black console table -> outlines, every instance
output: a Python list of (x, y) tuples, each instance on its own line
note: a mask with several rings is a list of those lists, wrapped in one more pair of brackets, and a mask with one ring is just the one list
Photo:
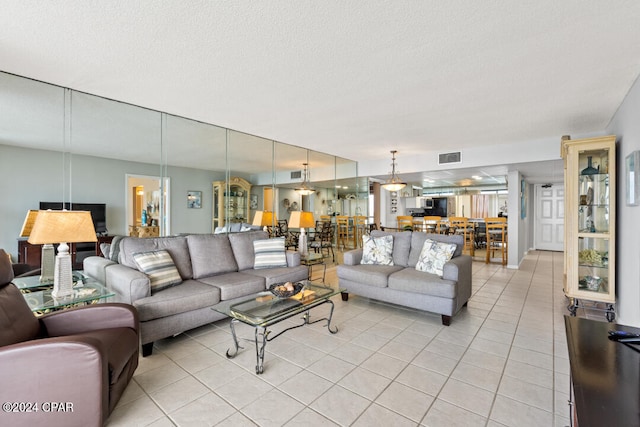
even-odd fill
[(565, 325), (571, 370), (573, 410), (572, 419), (579, 427), (592, 426), (640, 426), (640, 345), (624, 344), (608, 340), (608, 331), (612, 329), (640, 333), (640, 329), (577, 317), (565, 316)]

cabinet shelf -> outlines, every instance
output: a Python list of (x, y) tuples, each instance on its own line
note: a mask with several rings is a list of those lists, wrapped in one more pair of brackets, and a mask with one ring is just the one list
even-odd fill
[(250, 215), (249, 198), (251, 187), (251, 183), (239, 177), (232, 177), (227, 181), (217, 181), (213, 182), (213, 212), (212, 231), (215, 231), (216, 227), (221, 227), (231, 223), (236, 223), (249, 222)]

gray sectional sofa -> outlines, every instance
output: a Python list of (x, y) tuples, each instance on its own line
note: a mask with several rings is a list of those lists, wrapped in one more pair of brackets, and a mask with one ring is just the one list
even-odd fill
[[(343, 300), (348, 300), (348, 293), (354, 294), (409, 307), (436, 313), (442, 314), (442, 324), (449, 325), (452, 317), (466, 304), (471, 295), (471, 278), (472, 260), (469, 255), (462, 255), (463, 237), (407, 231), (397, 232), (371, 231), (371, 237), (393, 235), (393, 265), (361, 265), (363, 249), (350, 250), (344, 254), (344, 263), (336, 268), (340, 287), (347, 290), (343, 295)], [(452, 258), (444, 265), (443, 276), (419, 271), (415, 268), (426, 238), (441, 242), (457, 244)]]
[[(273, 283), (304, 280), (308, 278), (308, 268), (300, 264), (300, 253), (286, 251), (287, 267), (254, 269), (254, 240), (268, 239), (267, 233), (262, 231), (249, 231), (244, 233), (191, 235), (174, 237), (144, 238), (126, 237), (120, 240), (116, 247), (109, 251), (113, 259), (95, 256), (84, 260), (85, 273), (103, 283), (116, 295), (110, 300), (132, 304), (137, 308), (140, 320), (140, 334), (144, 357), (151, 354), (154, 341), (221, 319), (226, 317), (211, 308), (216, 304), (266, 290)], [(134, 257), (135, 253), (163, 250), (169, 252), (182, 280), (179, 284), (151, 293), (149, 276), (138, 270)]]

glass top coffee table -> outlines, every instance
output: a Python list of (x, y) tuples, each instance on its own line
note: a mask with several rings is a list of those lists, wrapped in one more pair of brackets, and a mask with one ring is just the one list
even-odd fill
[[(326, 320), (328, 331), (333, 334), (339, 332), (337, 327), (331, 327), (331, 323), (334, 307), (331, 297), (346, 290), (332, 288), (308, 281), (301, 281), (303, 288), (299, 293), (291, 297), (285, 298), (276, 296), (269, 291), (261, 292), (248, 297), (219, 303), (212, 309), (231, 317), (230, 326), (234, 342), (235, 349), (226, 351), (227, 358), (234, 358), (241, 347), (235, 329), (235, 323), (241, 322), (254, 327), (254, 337), (256, 349), (256, 373), (260, 375), (263, 371), (264, 353), (267, 342), (271, 341), (286, 331), (310, 324)], [(302, 313), (302, 323), (285, 329), (272, 336), (268, 328), (273, 325)], [(331, 304), (329, 316), (311, 321), (309, 310), (324, 304)]]

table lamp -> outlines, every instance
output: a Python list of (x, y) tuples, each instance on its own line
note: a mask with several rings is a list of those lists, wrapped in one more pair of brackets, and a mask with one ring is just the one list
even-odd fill
[[(50, 284), (54, 282), (54, 266), (55, 250), (53, 244), (44, 244), (41, 249), (41, 267), (40, 284)], [(26, 215), (20, 235), (20, 237), (29, 237), (35, 223), (39, 210), (29, 210)]]
[(73, 284), (71, 258), (68, 243), (85, 242), (96, 242), (97, 238), (90, 211), (43, 210), (38, 212), (36, 219), (28, 239), (30, 244), (48, 244), (59, 243), (57, 255), (55, 259), (54, 276), (52, 297), (59, 298), (73, 295)]
[(268, 231), (268, 227), (274, 226), (276, 224), (277, 220), (276, 216), (273, 212), (269, 211), (256, 211), (252, 225), (259, 226), (263, 226), (264, 231)]
[(304, 228), (310, 228), (315, 226), (315, 222), (314, 217), (312, 212), (300, 211), (295, 211), (291, 213), (289, 223), (289, 227), (294, 228), (299, 228), (300, 232), (298, 246), (298, 250), (302, 257), (308, 255), (307, 240), (307, 236)]

